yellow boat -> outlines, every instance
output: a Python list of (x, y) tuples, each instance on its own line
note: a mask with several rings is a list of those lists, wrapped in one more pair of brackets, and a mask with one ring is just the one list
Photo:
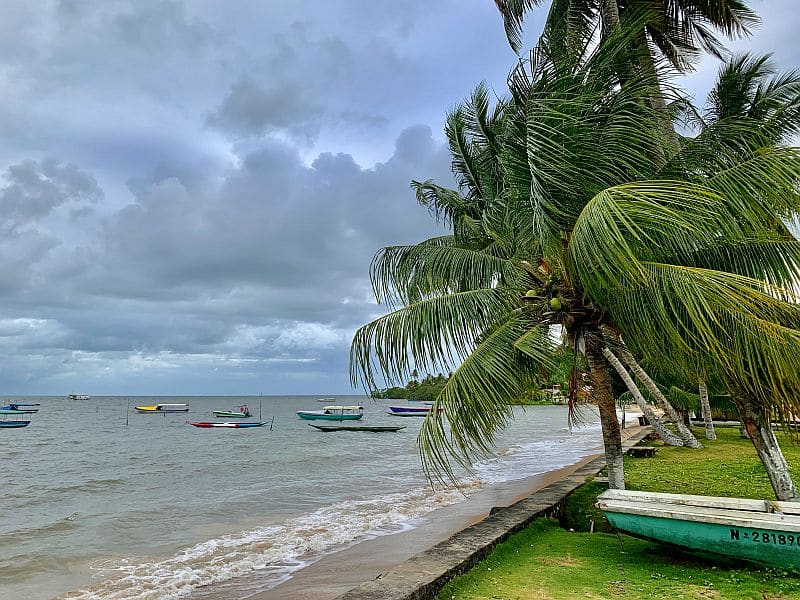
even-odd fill
[(172, 403), (170, 404), (144, 405), (140, 406), (135, 406), (136, 410), (141, 413), (164, 413), (189, 412), (189, 405), (186, 403)]

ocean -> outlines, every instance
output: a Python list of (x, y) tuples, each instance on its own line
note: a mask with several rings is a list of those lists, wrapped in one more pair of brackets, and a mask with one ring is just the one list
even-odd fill
[[(422, 418), (387, 416), (385, 400), (377, 401), (361, 396), (339, 396), (330, 403), (364, 405), (364, 424), (406, 425), (398, 433), (318, 432), (296, 416), (295, 410), (322, 408), (316, 396), (215, 397), (113, 397), (75, 400), (53, 397), (15, 398), (11, 401), (42, 403), (29, 428), (0, 430), (0, 454), (3, 466), (0, 520), (0, 597), (17, 600), (74, 599), (168, 599), (204, 597), (215, 590), (225, 590), (227, 597), (244, 598), (274, 587), (319, 558), (365, 540), (422, 526), (434, 509), (468, 501), (471, 492), (554, 470), (601, 451), (602, 441), (598, 417), (587, 410), (583, 427), (569, 431), (565, 406), (515, 408), (515, 421), (499, 437), (495, 456), (478, 462), (462, 479), (463, 489), (430, 489), (422, 472), (415, 442)], [(247, 429), (199, 429), (185, 424), (188, 420), (214, 420), (211, 410), (233, 408), (245, 402), (273, 426)], [(134, 405), (187, 401), (189, 413), (137, 414)]]

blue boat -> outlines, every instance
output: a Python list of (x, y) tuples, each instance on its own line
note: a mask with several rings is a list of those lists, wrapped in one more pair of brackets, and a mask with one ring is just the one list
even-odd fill
[(37, 413), (39, 409), (34, 407), (40, 406), (40, 403), (10, 403), (6, 405), (1, 407), (0, 406), (0, 410), (9, 410), (18, 411), (22, 413), (26, 413), (30, 414)]
[(28, 426), (32, 422), (29, 420), (0, 420), (0, 428), (19, 428)]

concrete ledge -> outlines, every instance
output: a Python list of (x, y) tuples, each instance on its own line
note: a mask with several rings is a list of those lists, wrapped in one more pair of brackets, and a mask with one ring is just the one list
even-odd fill
[[(523, 529), (536, 519), (544, 517), (558, 518), (562, 515), (566, 497), (605, 467), (605, 458), (597, 458), (585, 464), (564, 479), (545, 488), (507, 507), (494, 507), (485, 519), (427, 550), (416, 555), (377, 579), (360, 585), (339, 596), (336, 600), (433, 600), (445, 584), (454, 577), (469, 570), (489, 555), (494, 548), (513, 534)], [(651, 432), (649, 427), (634, 434), (623, 443), (625, 448), (633, 447)]]

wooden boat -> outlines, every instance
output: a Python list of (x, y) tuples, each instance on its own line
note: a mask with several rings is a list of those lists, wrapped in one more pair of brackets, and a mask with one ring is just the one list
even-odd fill
[(214, 416), (222, 418), (244, 418), (251, 417), (252, 415), (247, 405), (245, 404), (240, 406), (239, 406), (237, 410), (216, 410), (212, 411)]
[(86, 394), (69, 394), (67, 399), (74, 400), (87, 400), (91, 399), (91, 396)]
[(623, 490), (608, 490), (599, 496), (597, 504), (614, 527), (637, 536), (673, 544), (691, 549), (705, 551), (774, 566), (800, 568), (800, 503), (747, 499), (658, 493)]
[(41, 405), (38, 403), (29, 404), (19, 403), (8, 403), (10, 404), (0, 407), (0, 410), (4, 410), (19, 411), (16, 414), (22, 413), (31, 414), (37, 413), (39, 409), (35, 408)]
[(406, 428), (404, 426), (393, 426), (371, 425), (351, 425), (347, 424), (335, 425), (326, 425), (309, 423), (308, 425), (324, 432), (345, 431), (387, 432), (395, 432)]
[(243, 428), (262, 427), (266, 425), (267, 421), (245, 422), (197, 422), (187, 421), (187, 424), (200, 428)]
[(347, 406), (329, 405), (320, 410), (297, 411), (297, 415), (302, 419), (333, 420), (360, 420), (363, 416), (363, 406)]
[(165, 403), (167, 404), (147, 405), (134, 407), (138, 412), (146, 414), (163, 413), (169, 413), (188, 412), (190, 406), (186, 403)]

